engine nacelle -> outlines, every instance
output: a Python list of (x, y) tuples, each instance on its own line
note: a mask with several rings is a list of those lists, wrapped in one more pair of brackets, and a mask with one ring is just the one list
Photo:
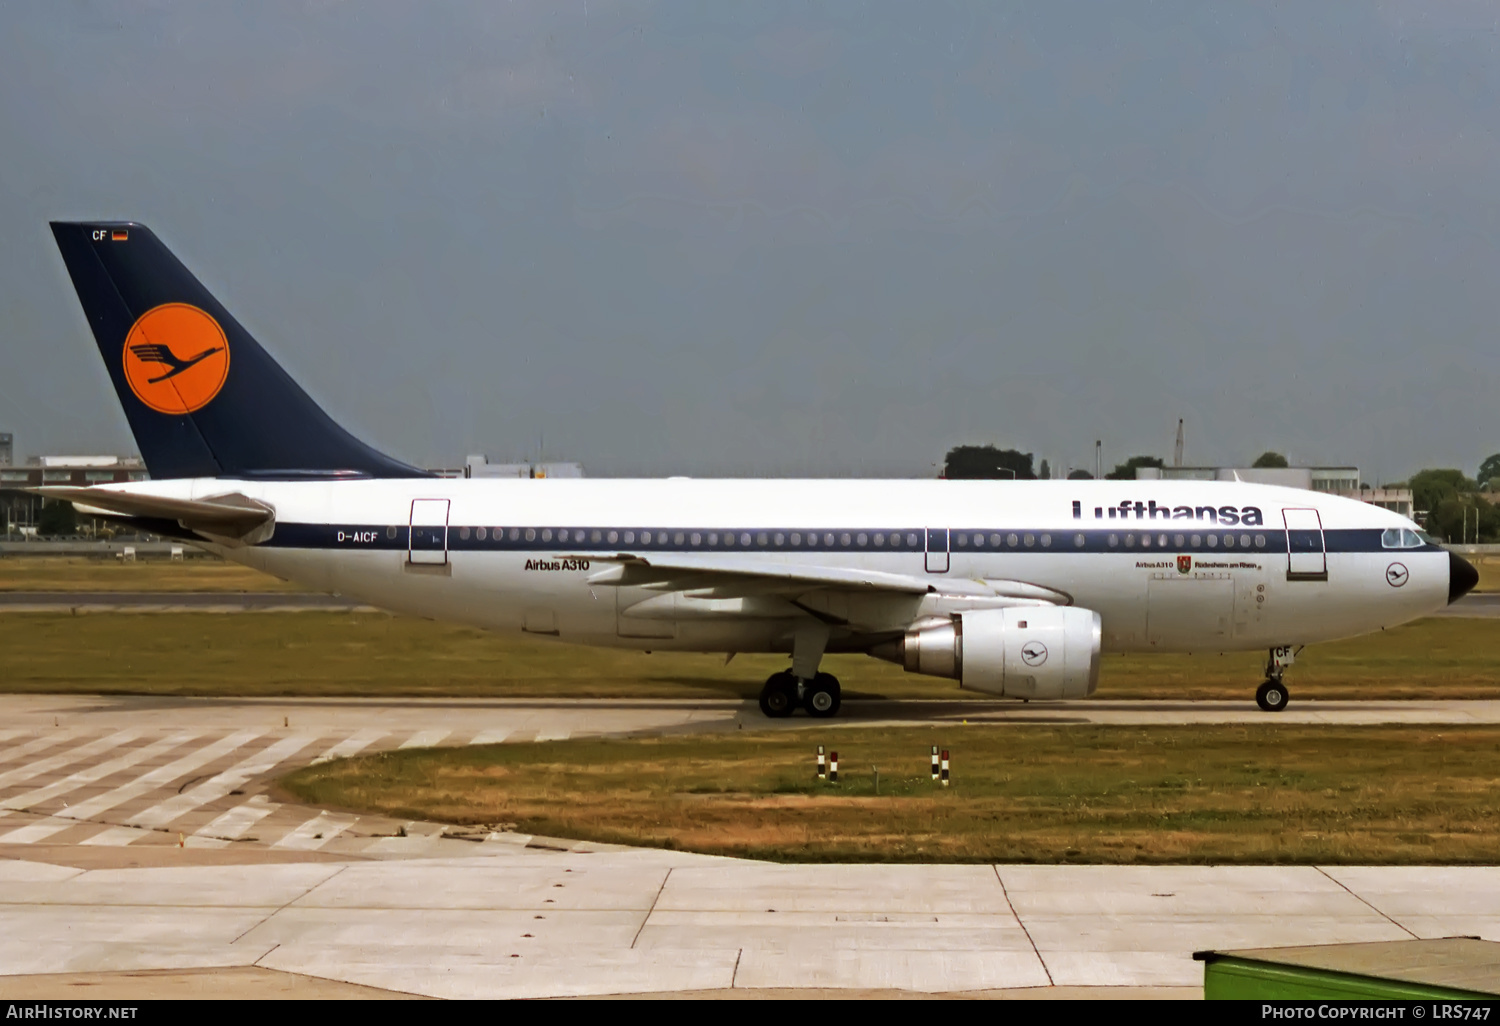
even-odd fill
[(870, 654), (902, 664), (907, 671), (957, 679), (963, 688), (1017, 698), (1050, 700), (1080, 698), (1093, 694), (1097, 687), (1102, 637), (1101, 618), (1095, 611), (1076, 607), (1027, 606), (969, 611), (942, 623), (908, 631), (902, 640), (875, 647)]

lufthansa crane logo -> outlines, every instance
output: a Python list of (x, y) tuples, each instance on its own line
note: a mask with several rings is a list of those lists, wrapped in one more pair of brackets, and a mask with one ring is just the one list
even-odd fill
[(181, 303), (169, 303), (151, 309), (137, 320), (127, 335), (122, 358), (125, 375), (133, 393), (146, 405), (159, 413), (179, 415), (197, 411), (217, 396), (227, 378), (230, 359), (228, 343), (224, 331), (215, 319), (197, 307)]
[(1388, 584), (1395, 588), (1401, 588), (1409, 578), (1409, 572), (1406, 566), (1398, 562), (1389, 565), (1385, 574)]
[(1021, 650), (1021, 656), (1024, 662), (1029, 666), (1035, 667), (1040, 666), (1046, 662), (1048, 655), (1048, 649), (1042, 642), (1033, 640), (1024, 644)]

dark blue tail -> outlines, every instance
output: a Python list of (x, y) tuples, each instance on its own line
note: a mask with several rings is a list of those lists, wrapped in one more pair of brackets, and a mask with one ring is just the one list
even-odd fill
[(146, 227), (135, 222), (51, 223), (52, 230), (146, 465), (154, 478), (213, 477), (293, 478), (335, 476), (424, 477), (424, 472), (381, 454), (345, 431), (316, 404)]

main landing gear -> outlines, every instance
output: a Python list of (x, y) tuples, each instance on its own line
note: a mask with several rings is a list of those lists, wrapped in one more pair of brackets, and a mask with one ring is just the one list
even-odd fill
[(799, 680), (791, 671), (783, 671), (772, 675), (766, 682), (759, 699), (760, 709), (768, 718), (783, 718), (792, 715), (798, 707), (804, 708), (812, 717), (826, 718), (836, 715), (841, 705), (841, 687), (837, 677), (820, 671), (810, 680)]
[(809, 620), (798, 625), (792, 637), (792, 666), (790, 670), (774, 674), (766, 682), (759, 699), (762, 712), (769, 718), (783, 718), (791, 715), (800, 705), (813, 717), (826, 718), (836, 715), (841, 705), (841, 690), (839, 682), (833, 675), (817, 671), (830, 636), (829, 626), (819, 621)]
[(1285, 708), (1289, 699), (1289, 694), (1283, 682), (1285, 670), (1295, 661), (1295, 654), (1290, 645), (1271, 648), (1266, 668), (1267, 679), (1257, 689), (1256, 700), (1259, 707), (1265, 712), (1279, 712)]

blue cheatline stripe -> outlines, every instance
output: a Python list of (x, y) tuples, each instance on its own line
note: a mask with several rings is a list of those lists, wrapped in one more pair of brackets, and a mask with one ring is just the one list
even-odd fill
[[(811, 552), (867, 553), (926, 551), (926, 533), (918, 529), (764, 529), (507, 526), (449, 526), (445, 533), (449, 551), (505, 551), (553, 554), (567, 552)], [(1049, 528), (1003, 530), (949, 529), (949, 550), (954, 554), (1137, 554), (1162, 552), (1208, 556), (1241, 553), (1268, 555), (1287, 553), (1287, 531), (1259, 528), (1175, 529), (1149, 528), (1144, 524), (1132, 528), (1074, 530)], [(279, 523), (266, 547), (353, 550), (407, 550), (411, 545), (407, 525), (368, 525)], [(1431, 544), (1418, 549), (1383, 549), (1380, 529), (1334, 529), (1323, 532), (1328, 553), (1365, 552), (1405, 553), (1440, 550)], [(443, 548), (443, 527), (417, 527), (415, 541), (417, 548)], [(1297, 551), (1318, 551), (1317, 532), (1294, 531), (1291, 538)]]

